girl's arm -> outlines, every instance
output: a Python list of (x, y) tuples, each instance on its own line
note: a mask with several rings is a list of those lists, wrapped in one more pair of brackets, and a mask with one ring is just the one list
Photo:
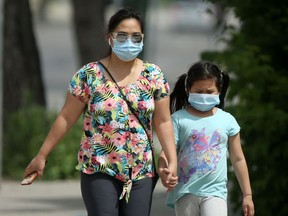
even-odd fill
[(39, 177), (42, 177), (45, 165), (46, 159), (49, 154), (65, 135), (69, 130), (77, 121), (83, 111), (85, 104), (75, 97), (68, 92), (66, 99), (66, 101), (62, 109), (58, 115), (51, 128), (47, 136), (38, 153), (32, 160), (25, 170), (24, 177), (34, 171), (37, 171)]
[(232, 165), (235, 171), (236, 176), (241, 189), (243, 194), (242, 209), (243, 207), (244, 215), (247, 216), (253, 216), (254, 214), (254, 206), (252, 198), (252, 192), (250, 183), (248, 170), (244, 154), (242, 150), (240, 138), (240, 134), (239, 133), (229, 138), (229, 154)]
[(166, 97), (160, 100), (156, 101), (155, 102), (155, 108), (154, 115), (153, 119), (157, 134), (159, 140), (163, 150), (168, 162), (168, 169), (170, 173), (168, 177), (169, 179), (173, 176), (177, 176), (177, 162), (176, 147), (174, 139), (174, 135), (172, 123), (169, 106), (169, 97)]

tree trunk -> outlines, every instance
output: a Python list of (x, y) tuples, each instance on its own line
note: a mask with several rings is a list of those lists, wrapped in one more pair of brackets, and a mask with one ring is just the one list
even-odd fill
[[(134, 9), (138, 12), (139, 12), (142, 18), (144, 23), (144, 27), (143, 31), (145, 35), (145, 33), (146, 27), (148, 23), (146, 19), (147, 11), (150, 4), (150, 0), (122, 0), (123, 6), (124, 7), (129, 7)], [(148, 36), (148, 34), (147, 33), (144, 37), (144, 39), (143, 44), (144, 42), (143, 50), (138, 57), (142, 59), (145, 58), (145, 43), (147, 43), (149, 39)]]
[(92, 61), (98, 60), (102, 58), (108, 54), (108, 44), (105, 38), (105, 34), (107, 30), (105, 28), (105, 9), (107, 5), (111, 1), (103, 0), (84, 0), (72, 0), (72, 4), (74, 9), (74, 14), (73, 19), (77, 46), (80, 59), (80, 64), (82, 65)]
[(33, 29), (32, 16), (29, 3), (29, 0), (4, 0), (4, 21), (3, 25), (4, 29), (3, 46), (3, 114), (5, 118), (9, 112), (15, 111), (29, 104), (36, 104), (41, 106), (45, 106), (45, 96), (41, 73), (39, 56)]

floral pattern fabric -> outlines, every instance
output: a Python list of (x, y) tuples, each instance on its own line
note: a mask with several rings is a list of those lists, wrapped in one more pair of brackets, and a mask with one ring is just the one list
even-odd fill
[(122, 92), (131, 103), (132, 107), (136, 110), (139, 118), (144, 124), (149, 135), (149, 139), (145, 131), (126, 103), (123, 99), (116, 85), (104, 76), (104, 68), (97, 62), (93, 62), (85, 65), (73, 76), (69, 84), (69, 92), (77, 98), (87, 104), (83, 113), (83, 133), (80, 144), (78, 155), (78, 164), (76, 168), (86, 174), (92, 174), (98, 172), (102, 172), (114, 177), (119, 180), (125, 182), (130, 178), (134, 181), (147, 177), (154, 177), (154, 168), (152, 154), (152, 147), (148, 139), (152, 140), (152, 118), (155, 106), (155, 100), (159, 100), (169, 95), (169, 86), (167, 80), (159, 67), (154, 64), (148, 63), (143, 63), (145, 68), (135, 82), (121, 88)]

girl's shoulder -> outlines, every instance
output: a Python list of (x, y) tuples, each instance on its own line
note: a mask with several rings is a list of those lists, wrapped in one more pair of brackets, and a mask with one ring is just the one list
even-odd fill
[(215, 112), (212, 116), (204, 117), (200, 117), (192, 114), (188, 112), (186, 108), (184, 108), (177, 111), (172, 114), (172, 117), (176, 118), (187, 117), (187, 116), (192, 117), (199, 119), (203, 118), (204, 119), (211, 118), (211, 119), (215, 118), (226, 119), (235, 119), (233, 115), (228, 112), (223, 110), (219, 108), (217, 108), (216, 114)]
[(232, 122), (237, 122), (236, 118), (230, 113), (219, 108), (218, 107), (217, 112), (215, 116), (219, 121), (222, 121), (229, 122), (229, 124)]
[(217, 108), (217, 110), (216, 114), (219, 115), (231, 118), (234, 118), (234, 116), (230, 113), (221, 109), (222, 108)]
[(189, 114), (186, 109), (183, 108), (183, 109), (178, 110), (172, 114), (172, 118), (176, 118), (174, 119), (180, 118), (187, 115), (188, 114)]
[(217, 122), (221, 122), (224, 128), (225, 127), (228, 132), (229, 130), (229, 136), (233, 136), (239, 132), (241, 128), (236, 118), (230, 113), (219, 108), (218, 109), (219, 114), (217, 115), (217, 119), (214, 119), (216, 123)]

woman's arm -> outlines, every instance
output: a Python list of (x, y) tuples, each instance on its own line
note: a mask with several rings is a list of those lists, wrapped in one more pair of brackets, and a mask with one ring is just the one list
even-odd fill
[(235, 171), (236, 176), (241, 189), (243, 194), (243, 200), (242, 205), (244, 213), (245, 216), (250, 216), (254, 215), (254, 206), (252, 198), (252, 192), (250, 183), (248, 170), (244, 154), (242, 150), (240, 138), (240, 134), (238, 132), (238, 134), (229, 138), (229, 154), (232, 165)]
[(66, 101), (62, 109), (58, 115), (51, 128), (48, 134), (37, 155), (32, 160), (25, 170), (24, 175), (25, 177), (29, 174), (34, 171), (38, 171), (38, 177), (42, 177), (46, 159), (50, 153), (65, 135), (69, 130), (77, 121), (83, 111), (85, 104), (75, 97), (69, 93), (67, 93)]
[(174, 137), (172, 122), (169, 107), (169, 97), (166, 97), (162, 99), (155, 102), (154, 121), (154, 125), (156, 129), (157, 135), (163, 150), (168, 162), (168, 168), (170, 172), (169, 176), (169, 180), (172, 176), (177, 176), (177, 162), (176, 147)]

